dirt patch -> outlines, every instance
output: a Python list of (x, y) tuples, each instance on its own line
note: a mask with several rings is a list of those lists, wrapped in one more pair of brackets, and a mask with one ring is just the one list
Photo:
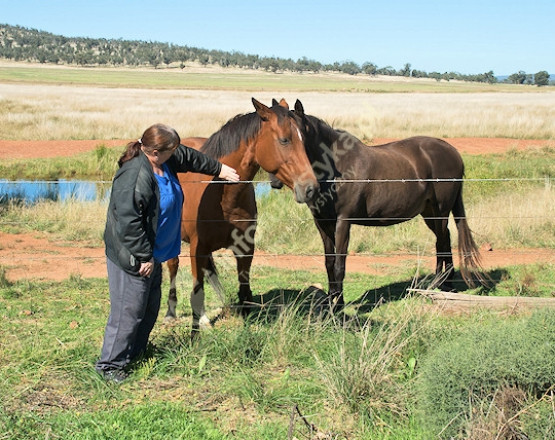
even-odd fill
[[(44, 235), (40, 233), (11, 234), (0, 232), (0, 265), (4, 268), (7, 279), (12, 280), (27, 278), (54, 280), (63, 280), (73, 275), (84, 277), (106, 277), (104, 248), (87, 248), (72, 243), (52, 242)], [(69, 156), (92, 150), (101, 145), (109, 147), (118, 146), (124, 147), (129, 140), (82, 140), (80, 141), (0, 141), (0, 158), (9, 159)], [(460, 151), (469, 154), (501, 153), (511, 149), (539, 148), (545, 145), (550, 145), (548, 141), (476, 138), (456, 138), (447, 140)], [(483, 250), (483, 262), (486, 269), (516, 264), (528, 264), (538, 262), (555, 263), (555, 253), (548, 249), (532, 249), (498, 250)], [(350, 255), (347, 260), (347, 268), (348, 272), (378, 273), (386, 266), (398, 266), (410, 260), (431, 270), (434, 266), (434, 257), (418, 257), (418, 261), (410, 256), (380, 256)], [(256, 253), (253, 264), (291, 269), (324, 270), (323, 255), (311, 256), (272, 256), (261, 253)], [(374, 139), (374, 144), (386, 143), (391, 139)], [(181, 259), (183, 266), (189, 266), (189, 259), (185, 257)]]
[[(11, 281), (21, 279), (64, 280), (71, 276), (77, 276), (85, 278), (94, 277), (107, 277), (104, 248), (90, 248), (78, 246), (74, 243), (53, 242), (37, 233), (11, 234), (0, 232), (0, 264), (5, 270), (6, 278)], [(347, 257), (347, 271), (377, 275), (382, 273), (389, 268), (405, 265), (409, 262), (415, 266), (419, 265), (429, 270), (433, 270), (435, 258), (430, 256), (390, 255), (371, 256), (354, 254)], [(484, 269), (490, 269), (516, 264), (555, 263), (555, 253), (548, 249), (525, 249), (491, 250), (482, 249), (482, 253)], [(294, 255), (269, 255), (262, 252), (256, 252), (252, 266), (269, 266), (293, 270), (325, 271), (323, 255), (306, 256)], [(181, 268), (190, 267), (190, 262), (185, 250), (181, 260)]]
[[(93, 150), (99, 146), (114, 147), (124, 147), (131, 140), (76, 140), (18, 141), (12, 141), (0, 140), (0, 159), (16, 159), (35, 158), (66, 157)], [(511, 149), (520, 149), (539, 148), (550, 145), (554, 145), (554, 141), (542, 140), (522, 140), (499, 138), (451, 138), (446, 140), (461, 152), (469, 154), (483, 154), (502, 153)], [(382, 138), (375, 138), (371, 144), (376, 145), (386, 143), (396, 139)]]
[(120, 146), (123, 148), (130, 140), (71, 140), (73, 141), (61, 140), (33, 141), (12, 141), (0, 140), (0, 159), (23, 159), (40, 158), (67, 157), (93, 150), (100, 146), (113, 147)]

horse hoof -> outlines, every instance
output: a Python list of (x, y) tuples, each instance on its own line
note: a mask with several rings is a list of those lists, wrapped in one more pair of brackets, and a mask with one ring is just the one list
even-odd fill
[(209, 318), (205, 315), (203, 315), (199, 320), (199, 328), (202, 330), (207, 330), (212, 328), (213, 327)]
[(341, 312), (343, 309), (345, 304), (344, 303), (344, 298), (342, 293), (333, 293), (329, 295), (329, 302), (330, 308), (333, 313)]
[(174, 315), (166, 315), (164, 318), (163, 322), (166, 323), (171, 323), (173, 322), (178, 318)]

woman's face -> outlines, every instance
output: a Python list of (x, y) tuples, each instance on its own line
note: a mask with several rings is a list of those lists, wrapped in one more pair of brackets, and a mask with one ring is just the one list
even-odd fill
[(168, 160), (175, 151), (177, 149), (178, 145), (174, 147), (169, 149), (163, 150), (154, 150), (150, 152), (149, 153), (145, 152), (151, 161), (152, 162), (159, 166), (160, 166)]

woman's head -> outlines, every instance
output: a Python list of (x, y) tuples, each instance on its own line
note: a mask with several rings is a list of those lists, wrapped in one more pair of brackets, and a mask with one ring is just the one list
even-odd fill
[(128, 144), (126, 149), (118, 161), (120, 167), (129, 160), (139, 155), (141, 148), (146, 154), (151, 154), (155, 151), (162, 153), (168, 151), (173, 151), (178, 147), (181, 141), (179, 136), (175, 129), (165, 124), (154, 124), (145, 130), (141, 138)]
[(142, 146), (145, 152), (150, 152), (157, 150), (163, 152), (176, 149), (180, 143), (180, 138), (177, 132), (171, 127), (164, 124), (154, 124), (145, 130), (142, 136), (138, 141)]

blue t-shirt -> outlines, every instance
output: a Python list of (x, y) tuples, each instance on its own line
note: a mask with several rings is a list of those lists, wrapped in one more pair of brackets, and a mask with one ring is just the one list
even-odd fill
[(160, 195), (160, 209), (153, 253), (155, 261), (161, 263), (166, 261), (179, 255), (181, 250), (181, 219), (183, 200), (183, 193), (177, 177), (170, 172), (166, 164), (162, 164), (165, 175), (161, 176), (155, 173), (158, 184)]

